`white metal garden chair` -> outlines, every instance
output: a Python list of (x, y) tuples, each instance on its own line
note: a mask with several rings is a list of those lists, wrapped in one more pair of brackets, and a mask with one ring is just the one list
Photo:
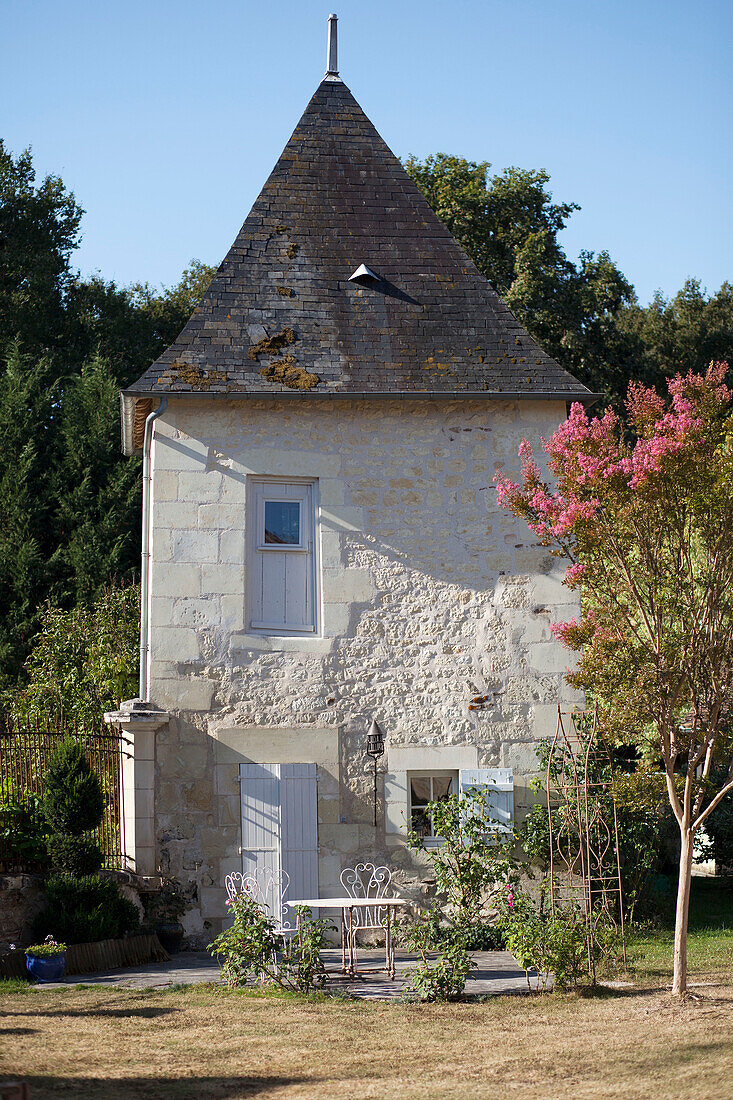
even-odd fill
[(264, 870), (247, 873), (234, 872), (226, 876), (225, 883), (229, 899), (233, 900), (239, 894), (246, 893), (276, 921), (275, 933), (286, 938), (295, 932), (295, 926), (289, 916), (289, 907), (284, 899), (290, 884), (290, 878), (287, 872)]
[(385, 965), (388, 970), (393, 969), (391, 926), (391, 914), (387, 906), (379, 906), (379, 899), (385, 897), (392, 878), (392, 872), (387, 866), (376, 866), (372, 863), (360, 863), (352, 868), (345, 868), (340, 875), (340, 880), (348, 895), (356, 899), (367, 900), (374, 900), (375, 905), (359, 906), (350, 910), (349, 926), (347, 930), (350, 958), (354, 967), (356, 960), (357, 933), (361, 931), (379, 931), (385, 934)]

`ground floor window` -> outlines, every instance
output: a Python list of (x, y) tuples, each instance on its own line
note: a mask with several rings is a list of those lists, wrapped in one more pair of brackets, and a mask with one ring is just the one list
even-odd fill
[(430, 815), (426, 808), (429, 802), (445, 800), (457, 792), (458, 772), (408, 773), (409, 817), (411, 828), (416, 834), (424, 839), (437, 839)]

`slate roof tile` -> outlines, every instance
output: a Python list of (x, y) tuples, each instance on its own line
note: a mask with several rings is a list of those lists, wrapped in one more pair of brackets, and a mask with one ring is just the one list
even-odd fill
[[(283, 393), (310, 397), (330, 394), (509, 394), (530, 397), (587, 398), (590, 392), (549, 357), (521, 326), (436, 215), (341, 80), (325, 79), (319, 86), (224, 261), (179, 337), (126, 393), (130, 395), (204, 393), (228, 396)], [(380, 282), (349, 282), (349, 278), (362, 262), (379, 276)], [(286, 370), (270, 380), (261, 373), (273, 365)]]

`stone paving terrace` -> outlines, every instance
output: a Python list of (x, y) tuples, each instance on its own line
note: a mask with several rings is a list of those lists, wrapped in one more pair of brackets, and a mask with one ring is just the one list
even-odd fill
[[(40, 989), (61, 989), (79, 984), (138, 989), (163, 988), (178, 985), (221, 982), (219, 968), (206, 952), (180, 952), (167, 962), (146, 964), (138, 967), (103, 971), (81, 975), (70, 975), (64, 981), (35, 986)], [(334, 948), (323, 953), (331, 978), (327, 987), (363, 999), (396, 999), (402, 997), (406, 986), (406, 971), (415, 965), (415, 956), (396, 952), (396, 976), (393, 981), (379, 972), (362, 975), (353, 980), (343, 977), (338, 969), (340, 962), (340, 950)], [(508, 951), (472, 952), (476, 967), (466, 984), (466, 996), (529, 993), (524, 971)], [(384, 955), (383, 950), (359, 950), (360, 965), (378, 966)], [(537, 979), (532, 979), (532, 988), (537, 989)]]

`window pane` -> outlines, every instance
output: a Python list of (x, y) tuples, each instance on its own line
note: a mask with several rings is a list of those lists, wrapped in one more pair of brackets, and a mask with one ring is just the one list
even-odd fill
[(412, 812), (412, 829), (421, 837), (432, 837), (432, 824), (429, 815), (422, 809), (413, 807)]
[(446, 800), (449, 796), (451, 792), (451, 785), (452, 781), (451, 777), (439, 776), (435, 776), (432, 781), (433, 783), (433, 800), (437, 801)]
[(275, 544), (300, 545), (300, 503), (296, 501), (265, 501), (265, 523), (264, 544)]
[(430, 777), (416, 777), (411, 779), (411, 802), (413, 806), (425, 805), (431, 800), (430, 787)]

